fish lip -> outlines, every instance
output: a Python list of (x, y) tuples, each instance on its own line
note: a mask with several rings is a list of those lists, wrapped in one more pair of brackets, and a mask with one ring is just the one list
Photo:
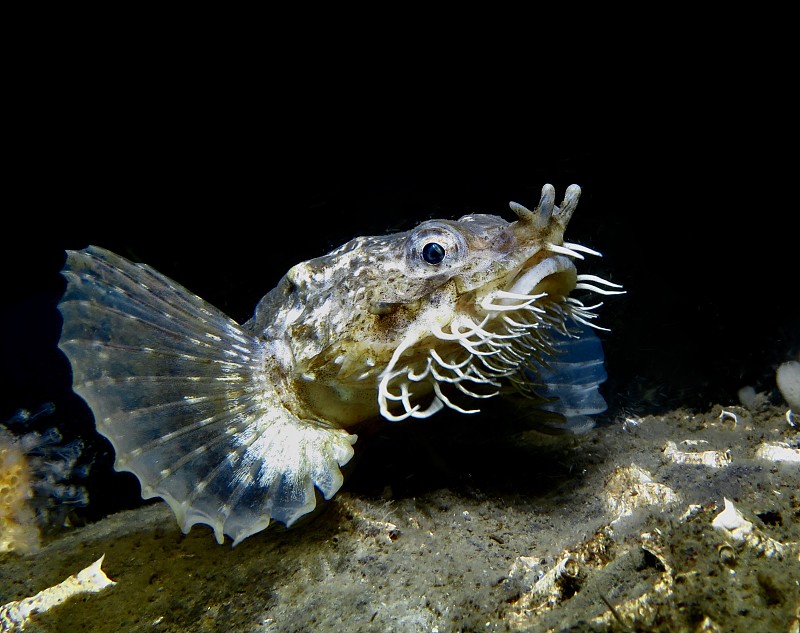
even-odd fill
[(558, 274), (563, 273), (571, 272), (573, 278), (576, 273), (576, 269), (572, 261), (564, 255), (555, 255), (546, 258), (530, 268), (525, 269), (516, 275), (511, 283), (506, 289), (508, 292), (520, 294), (533, 294), (538, 286), (546, 279)]

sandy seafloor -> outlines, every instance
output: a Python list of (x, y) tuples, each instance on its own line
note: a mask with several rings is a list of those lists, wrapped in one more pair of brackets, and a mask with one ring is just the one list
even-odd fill
[[(85, 594), (33, 619), (25, 631), (160, 632), (210, 631), (248, 632), (677, 631), (797, 633), (800, 616), (800, 425), (792, 426), (780, 399), (761, 393), (749, 408), (727, 402), (697, 413), (681, 408), (661, 414), (620, 418), (579, 436), (550, 437), (500, 419), (503, 410), (394, 426), (376, 437), (343, 490), (313, 519), (291, 529), (268, 529), (235, 546), (217, 544), (208, 528), (198, 525), (184, 537), (165, 503), (155, 503), (115, 514), (87, 526), (63, 532), (32, 556), (4, 555), (0, 564), (0, 604), (31, 595), (57, 583), (104, 555), (103, 569), (116, 584), (96, 594)], [(409, 451), (419, 456), (405, 467)]]

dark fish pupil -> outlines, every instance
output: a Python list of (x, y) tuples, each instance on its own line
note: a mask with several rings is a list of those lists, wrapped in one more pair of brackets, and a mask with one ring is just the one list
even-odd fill
[(438, 264), (445, 258), (445, 248), (436, 242), (429, 242), (422, 248), (422, 256), (425, 261), (430, 264)]

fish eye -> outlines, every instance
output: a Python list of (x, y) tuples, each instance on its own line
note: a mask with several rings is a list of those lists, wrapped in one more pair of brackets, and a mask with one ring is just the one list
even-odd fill
[(420, 276), (434, 276), (446, 274), (452, 274), (462, 266), (468, 253), (468, 246), (464, 236), (452, 222), (432, 220), (422, 224), (416, 229), (407, 235), (404, 246), (405, 256), (409, 271), (413, 271)]
[(422, 257), (425, 262), (434, 265), (441, 263), (445, 257), (446, 251), (442, 245), (436, 242), (427, 242), (422, 250)]

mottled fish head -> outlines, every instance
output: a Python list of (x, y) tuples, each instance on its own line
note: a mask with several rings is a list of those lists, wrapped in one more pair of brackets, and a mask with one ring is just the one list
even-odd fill
[[(453, 220), (427, 220), (410, 231), (383, 236), (356, 238), (325, 256), (295, 266), (256, 312), (255, 323), (262, 326), (267, 338), (285, 340), (291, 351), (291, 368), (304, 387), (312, 406), (345, 425), (359, 420), (375, 405), (384, 418), (398, 420), (410, 417), (426, 417), (446, 406), (465, 412), (473, 411), (462, 404), (465, 398), (495, 396), (504, 378), (519, 382), (550, 354), (552, 330), (568, 336), (570, 321), (590, 322), (593, 308), (569, 296), (572, 291), (582, 287), (606, 294), (615, 292), (601, 289), (585, 281), (616, 287), (596, 277), (578, 275), (574, 262), (586, 253), (599, 254), (589, 248), (563, 242), (565, 230), (579, 200), (580, 187), (570, 185), (560, 206), (555, 204), (555, 189), (545, 184), (538, 206), (533, 211), (511, 202), (517, 220), (510, 222), (496, 215), (472, 214)], [(261, 312), (271, 315), (271, 323), (258, 324)], [(282, 314), (274, 320), (276, 307)]]

